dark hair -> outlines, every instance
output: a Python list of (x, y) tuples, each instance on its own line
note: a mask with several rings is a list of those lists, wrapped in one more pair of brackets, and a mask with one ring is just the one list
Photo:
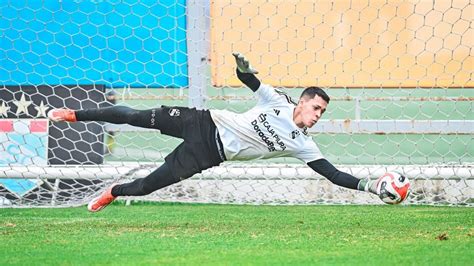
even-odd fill
[(311, 86), (313, 87), (309, 87), (304, 90), (301, 95), (300, 98), (302, 98), (306, 96), (312, 99), (317, 95), (327, 102), (328, 104), (330, 100), (330, 98), (323, 89), (320, 89), (322, 88)]

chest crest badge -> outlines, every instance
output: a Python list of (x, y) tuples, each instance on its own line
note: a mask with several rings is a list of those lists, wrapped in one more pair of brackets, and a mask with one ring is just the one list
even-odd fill
[(299, 130), (295, 130), (291, 132), (290, 135), (291, 139), (294, 139), (301, 134)]

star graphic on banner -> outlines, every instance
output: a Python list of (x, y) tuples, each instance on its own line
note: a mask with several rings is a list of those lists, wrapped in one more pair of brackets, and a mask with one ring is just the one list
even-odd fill
[(5, 105), (5, 102), (2, 102), (0, 106), (0, 116), (2, 116), (7, 117), (7, 113), (10, 108), (9, 106)]
[(22, 113), (26, 113), (24, 114), (29, 115), (28, 110), (28, 106), (31, 105), (32, 101), (26, 101), (25, 96), (26, 95), (22, 94), (21, 99), (18, 101), (14, 101), (14, 104), (17, 105), (18, 109), (17, 108), (16, 114), (17, 116), (21, 114)]
[(46, 117), (46, 112), (48, 108), (49, 110), (49, 107), (44, 105), (44, 103), (42, 100), (40, 104), (41, 105), (33, 107), (37, 110), (37, 114), (36, 116), (37, 118), (42, 117)]

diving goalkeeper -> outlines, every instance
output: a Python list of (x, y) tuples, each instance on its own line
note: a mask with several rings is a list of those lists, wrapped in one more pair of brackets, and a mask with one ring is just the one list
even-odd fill
[(238, 53), (233, 53), (237, 66), (236, 73), (241, 82), (251, 89), (258, 99), (256, 106), (241, 114), (223, 110), (198, 110), (192, 108), (169, 106), (146, 110), (137, 110), (123, 106), (115, 106), (104, 108), (73, 111), (69, 109), (54, 109), (48, 112), (48, 118), (53, 121), (100, 121), (118, 124), (127, 124), (135, 126), (160, 130), (162, 134), (184, 139), (165, 159), (165, 162), (146, 177), (135, 180), (129, 183), (113, 185), (88, 204), (88, 210), (92, 212), (100, 211), (120, 196), (143, 196), (188, 178), (207, 169), (218, 165), (225, 161), (262, 159), (278, 157), (294, 157), (300, 159), (316, 172), (335, 184), (346, 188), (376, 193), (376, 181), (365, 179), (359, 179), (347, 173), (339, 171), (323, 156), (306, 129), (315, 125), (324, 113), (330, 100), (329, 96), (319, 87), (309, 87), (304, 90), (297, 102), (281, 91), (263, 83), (254, 75), (258, 73), (244, 56)]

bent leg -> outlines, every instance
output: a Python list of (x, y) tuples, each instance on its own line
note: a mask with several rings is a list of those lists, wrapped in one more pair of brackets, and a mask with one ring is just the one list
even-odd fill
[(141, 196), (149, 194), (157, 190), (181, 181), (180, 179), (174, 178), (168, 165), (165, 163), (151, 173), (151, 174), (144, 178), (137, 179), (132, 182), (124, 184), (117, 185), (113, 187), (111, 193), (114, 197), (121, 196)]

